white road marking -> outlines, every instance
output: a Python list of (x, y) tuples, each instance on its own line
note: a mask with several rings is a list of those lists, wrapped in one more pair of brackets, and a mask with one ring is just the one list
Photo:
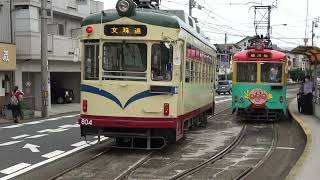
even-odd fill
[(223, 100), (217, 101), (215, 102), (216, 104), (228, 101), (231, 101), (231, 99), (225, 99)]
[(53, 129), (43, 129), (45, 130), (36, 131), (39, 133), (52, 132), (53, 132)]
[(15, 144), (20, 142), (22, 141), (11, 141), (4, 143), (0, 144), (0, 146), (5, 146)]
[(75, 147), (79, 147), (84, 145), (88, 143), (85, 141), (80, 141), (80, 142), (72, 144), (71, 146)]
[(42, 121), (31, 121), (33, 122), (23, 123), (29, 125), (35, 124), (39, 124), (44, 122)]
[(24, 134), (22, 135), (11, 137), (13, 139), (17, 139), (27, 137), (31, 135), (25, 134)]
[(0, 127), (0, 129), (2, 128), (7, 129), (19, 127), (26, 125), (30, 125), (37, 124), (49, 121), (53, 121), (62, 119), (67, 118), (79, 116), (81, 114), (72, 114), (74, 115), (70, 115), (58, 117), (46, 119), (35, 121), (23, 123), (15, 125), (6, 126), (4, 127)]
[[(90, 144), (86, 144), (82, 146), (75, 148), (62, 154), (58, 155), (54, 157), (43, 161), (38, 163), (25, 168), (15, 172), (6, 176), (1, 178), (1, 180), (7, 180), (13, 178), (29, 171), (36, 168), (49, 163), (66, 156), (76, 152), (89, 146), (98, 143), (97, 139), (96, 141), (91, 142)], [(108, 139), (106, 138), (105, 138), (103, 139)]]
[(70, 124), (66, 125), (58, 126), (61, 128), (70, 128), (77, 127), (80, 125), (76, 124)]
[(1, 173), (6, 174), (8, 174), (6, 175), (11, 174), (15, 172), (25, 168), (31, 165), (32, 164), (24, 163), (19, 163), (19, 164), (12, 166), (1, 171), (0, 172)]
[(1, 127), (7, 129), (19, 127), (23, 126), (23, 124), (16, 124), (18, 125), (14, 125), (3, 127)]
[(215, 99), (220, 99), (228, 97), (230, 98), (232, 96), (215, 96)]
[(66, 151), (55, 150), (55, 151), (42, 155), (42, 157), (48, 158), (49, 159), (56, 156), (65, 152)]
[(69, 130), (70, 129), (58, 128), (56, 129), (52, 129), (52, 132), (61, 132)]
[(276, 147), (276, 149), (280, 149), (289, 150), (294, 150), (296, 148), (288, 147)]
[(26, 137), (26, 139), (33, 139), (41, 137), (48, 135), (50, 134), (38, 134), (40, 135), (29, 136), (31, 137)]
[(38, 148), (39, 146), (40, 148), (40, 146), (32, 144), (26, 143), (28, 144), (24, 144), (26, 145), (22, 148), (25, 149), (30, 149), (30, 151), (35, 152), (40, 152)]

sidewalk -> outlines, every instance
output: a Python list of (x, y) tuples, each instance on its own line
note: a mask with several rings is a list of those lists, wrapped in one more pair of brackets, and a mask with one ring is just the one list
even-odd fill
[[(80, 110), (80, 104), (78, 103), (71, 103), (69, 104), (52, 104), (51, 109), (49, 111), (49, 116), (53, 116), (61, 114), (69, 113), (74, 112), (79, 112)], [(0, 124), (13, 122), (13, 120), (3, 119), (0, 118)], [(41, 117), (41, 111), (36, 111), (35, 114), (35, 118), (37, 118)]]
[(289, 105), (289, 111), (292, 116), (301, 126), (306, 134), (307, 140), (306, 146), (304, 151), (299, 159), (295, 165), (292, 169), (286, 179), (305, 180), (318, 180), (320, 176), (320, 165), (319, 161), (320, 153), (320, 120), (314, 116), (310, 115), (304, 115), (298, 112), (297, 107), (297, 102), (295, 98)]
[[(80, 110), (80, 104), (78, 103), (71, 103), (67, 104), (53, 104), (51, 105), (51, 109), (49, 111), (49, 116), (53, 116), (55, 115), (67, 113), (74, 112), (79, 112)], [(35, 117), (41, 117), (41, 111), (36, 111), (35, 113)]]

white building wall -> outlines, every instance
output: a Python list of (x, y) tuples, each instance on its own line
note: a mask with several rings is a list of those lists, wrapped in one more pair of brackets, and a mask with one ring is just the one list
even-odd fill
[(9, 1), (5, 0), (0, 0), (0, 23), (1, 21), (0, 30), (0, 42), (10, 42), (10, 36), (11, 38), (10, 31), (10, 10)]

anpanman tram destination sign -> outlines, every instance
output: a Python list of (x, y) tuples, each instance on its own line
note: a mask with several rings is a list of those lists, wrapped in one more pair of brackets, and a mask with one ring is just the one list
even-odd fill
[(5, 43), (1, 43), (0, 41), (0, 71), (11, 71), (16, 69), (16, 46), (15, 44)]

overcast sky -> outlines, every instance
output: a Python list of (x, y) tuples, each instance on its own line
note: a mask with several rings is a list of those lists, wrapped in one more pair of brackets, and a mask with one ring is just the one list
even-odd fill
[[(252, 0), (195, 0), (197, 3), (205, 8), (201, 10), (194, 8), (193, 11), (193, 16), (199, 20), (199, 25), (206, 35), (210, 37), (212, 43), (224, 43), (224, 34), (227, 33), (227, 43), (234, 43), (240, 40), (246, 36), (250, 36), (255, 35), (253, 23), (254, 19), (254, 10), (250, 6), (259, 5), (277, 5), (277, 7), (272, 9), (271, 16), (272, 33), (271, 35), (273, 44), (276, 44), (281, 47), (294, 47), (304, 44), (303, 38), (305, 37), (305, 31), (309, 39), (308, 45), (311, 45), (311, 28), (312, 20), (320, 16), (320, 11), (318, 10), (320, 6), (320, 0), (314, 0)], [(181, 9), (188, 13), (188, 4), (189, 0), (162, 0), (160, 8), (163, 9)], [(115, 8), (117, 0), (99, 0), (105, 2), (105, 9), (111, 9)], [(320, 46), (320, 23), (319, 27), (315, 29), (315, 44)], [(309, 10), (307, 23), (308, 27), (306, 31), (305, 30), (306, 24), (307, 1), (309, 1)], [(265, 31), (258, 33), (261, 34), (265, 34)], [(287, 26), (279, 25), (281, 24), (287, 24)]]

